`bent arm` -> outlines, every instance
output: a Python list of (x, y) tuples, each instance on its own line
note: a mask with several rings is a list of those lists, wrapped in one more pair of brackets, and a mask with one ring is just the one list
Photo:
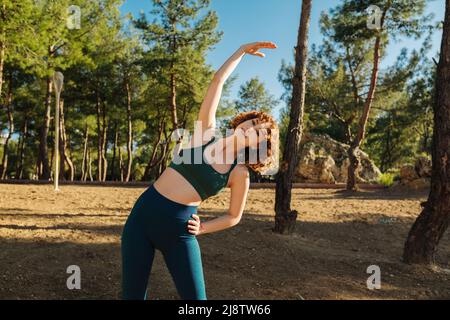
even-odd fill
[(216, 113), (220, 100), (224, 83), (235, 69), (245, 54), (243, 47), (240, 47), (217, 71), (214, 76), (209, 86), (205, 97), (200, 108), (198, 120), (202, 122), (202, 129), (205, 130), (211, 128), (215, 128), (216, 122)]
[(250, 184), (250, 180), (248, 171), (246, 168), (240, 170), (246, 170), (243, 172), (236, 172), (237, 176), (235, 181), (231, 184), (231, 195), (230, 206), (228, 212), (224, 215), (214, 219), (201, 223), (200, 234), (212, 233), (226, 229), (234, 226), (239, 223), (244, 209)]

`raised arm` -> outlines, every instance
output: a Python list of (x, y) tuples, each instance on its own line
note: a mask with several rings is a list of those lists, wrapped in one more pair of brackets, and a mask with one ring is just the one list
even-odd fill
[(209, 86), (205, 97), (200, 108), (198, 120), (202, 122), (202, 129), (203, 131), (207, 129), (215, 128), (216, 122), (216, 112), (221, 96), (224, 83), (235, 69), (245, 54), (255, 55), (263, 58), (265, 55), (257, 50), (264, 48), (274, 49), (277, 46), (271, 42), (257, 42), (243, 45), (236, 51), (227, 60), (216, 72)]

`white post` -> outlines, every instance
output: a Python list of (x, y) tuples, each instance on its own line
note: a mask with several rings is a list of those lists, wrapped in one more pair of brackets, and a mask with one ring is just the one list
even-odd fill
[(53, 82), (54, 80), (54, 85), (56, 96), (55, 124), (55, 143), (54, 162), (54, 187), (55, 191), (59, 191), (58, 183), (59, 181), (59, 129), (60, 123), (59, 119), (60, 109), (60, 94), (62, 89), (64, 78), (63, 74), (60, 72), (55, 72)]

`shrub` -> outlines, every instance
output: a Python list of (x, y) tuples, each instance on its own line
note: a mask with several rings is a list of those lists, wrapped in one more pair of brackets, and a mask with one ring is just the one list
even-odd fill
[(378, 182), (379, 183), (387, 187), (390, 187), (394, 182), (395, 177), (396, 175), (392, 173), (384, 173), (379, 177)]

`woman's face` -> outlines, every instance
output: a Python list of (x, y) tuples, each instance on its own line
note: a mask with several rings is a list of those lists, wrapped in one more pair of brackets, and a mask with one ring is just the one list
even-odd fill
[(236, 127), (236, 131), (240, 130), (240, 134), (241, 133), (245, 139), (245, 146), (253, 149), (257, 149), (264, 140), (267, 140), (268, 136), (268, 130), (272, 124), (265, 122), (267, 123), (261, 122), (259, 118), (254, 118), (241, 123)]

